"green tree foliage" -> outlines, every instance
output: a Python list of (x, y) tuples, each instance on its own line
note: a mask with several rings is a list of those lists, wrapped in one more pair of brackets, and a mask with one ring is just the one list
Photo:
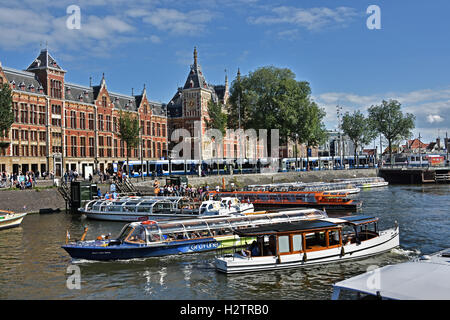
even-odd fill
[(415, 115), (408, 113), (404, 115), (401, 109), (401, 104), (395, 100), (391, 100), (387, 101), (383, 100), (381, 105), (372, 106), (368, 109), (369, 113), (369, 118), (372, 125), (377, 132), (382, 134), (388, 141), (389, 154), (391, 165), (392, 163), (392, 146), (395, 141), (402, 139), (406, 139), (412, 135), (412, 131), (415, 127)]
[[(377, 133), (374, 129), (369, 119), (364, 116), (359, 110), (352, 113), (346, 112), (342, 119), (342, 128), (344, 132), (350, 139), (354, 145), (354, 151), (355, 159), (357, 159), (357, 147), (369, 144), (376, 137)], [(359, 160), (356, 162), (359, 163)]]
[(240, 115), (242, 129), (268, 129), (270, 135), (270, 129), (278, 129), (283, 143), (298, 130), (299, 124), (299, 114), (303, 107), (310, 106), (311, 102), (310, 96), (311, 90), (308, 82), (297, 81), (293, 72), (286, 68), (277, 68), (273, 66), (259, 68), (255, 71), (246, 76), (235, 79), (232, 84), (230, 90), (230, 95), (228, 107), (228, 127), (237, 129), (239, 125), (239, 113)]
[[(303, 104), (297, 111), (296, 116), (297, 114), (296, 124), (297, 124), (295, 132), (298, 136), (299, 142), (305, 144), (307, 148), (315, 147), (325, 142), (327, 138), (327, 133), (323, 120), (326, 114), (324, 110), (317, 105), (316, 103), (308, 101)], [(309, 170), (309, 154), (307, 151), (307, 170)]]
[[(127, 164), (129, 164), (129, 156), (132, 148), (136, 148), (139, 144), (139, 137), (140, 129), (138, 117), (133, 115), (129, 112), (124, 112), (120, 111), (119, 126), (119, 130), (118, 135), (120, 139), (126, 143), (127, 149)], [(126, 172), (129, 174), (131, 172)], [(126, 167), (129, 168), (129, 166)]]
[(224, 112), (225, 108), (223, 104), (219, 102), (216, 103), (212, 100), (210, 100), (208, 104), (208, 117), (210, 118), (205, 118), (206, 125), (208, 129), (217, 129), (221, 131), (224, 136), (225, 136), (227, 124), (227, 114)]
[(8, 83), (4, 83), (4, 84), (0, 86), (0, 138), (5, 136), (5, 134), (10, 128), (14, 121), (14, 114), (12, 108), (12, 93)]

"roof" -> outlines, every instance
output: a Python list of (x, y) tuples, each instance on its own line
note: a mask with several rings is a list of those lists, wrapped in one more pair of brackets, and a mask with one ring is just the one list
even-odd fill
[(10, 84), (15, 85), (14, 90), (15, 90), (39, 94), (39, 90), (43, 90), (42, 86), (35, 74), (30, 72), (18, 70), (11, 68), (3, 67), (2, 70)]
[(279, 233), (284, 232), (298, 231), (314, 229), (319, 229), (337, 227), (340, 225), (328, 221), (322, 220), (307, 220), (293, 223), (279, 223), (265, 226), (250, 228), (245, 229), (236, 231), (237, 234), (242, 235), (269, 234)]
[(40, 69), (50, 68), (57, 69), (61, 71), (65, 72), (59, 65), (56, 61), (49, 53), (47, 49), (42, 49), (39, 55), (30, 65), (27, 69), (27, 70)]
[(381, 298), (407, 300), (421, 300), (450, 299), (450, 249), (446, 249), (430, 256), (426, 259), (385, 266), (348, 279), (334, 284), (334, 288), (351, 290), (376, 296), (379, 291)]

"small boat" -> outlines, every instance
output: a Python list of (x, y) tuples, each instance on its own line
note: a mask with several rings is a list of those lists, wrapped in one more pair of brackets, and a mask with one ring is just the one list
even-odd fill
[(368, 188), (379, 187), (388, 186), (386, 185), (390, 184), (381, 177), (365, 177), (361, 178), (343, 179), (335, 179), (332, 181), (339, 182), (349, 183), (353, 183), (359, 188)]
[(348, 298), (353, 297), (352, 293), (356, 293), (356, 298), (361, 299), (378, 299), (401, 300), (450, 300), (450, 250), (449, 248), (430, 255), (426, 255), (414, 260), (394, 265), (388, 265), (336, 283), (333, 286), (332, 300), (337, 300), (343, 297), (342, 292), (348, 293)]
[(10, 211), (0, 210), (0, 230), (3, 229), (11, 228), (16, 227), (20, 225), (23, 219), (27, 214), (28, 213), (15, 213)]
[(290, 223), (282, 223), (234, 231), (241, 237), (253, 237), (257, 238), (249, 250), (254, 254), (244, 252), (221, 256), (215, 259), (215, 266), (218, 271), (226, 273), (237, 273), (268, 270), (276, 270), (351, 260), (370, 256), (391, 250), (399, 245), (399, 232), (398, 225), (388, 230), (378, 231), (377, 226), (378, 218), (365, 216), (348, 216), (350, 217), (320, 219)]
[[(96, 240), (68, 242), (68, 238), (62, 247), (73, 259), (100, 260), (113, 260), (141, 258), (200, 252), (215, 250), (222, 248), (230, 248), (248, 245), (254, 238), (242, 237), (234, 234), (232, 231), (250, 227), (265, 226), (281, 222), (287, 222), (291, 223), (306, 220), (326, 218), (327, 213), (314, 209), (302, 209), (267, 213), (261, 212), (245, 216), (219, 217), (205, 219), (201, 218), (196, 219), (158, 222), (154, 221), (133, 222), (126, 225), (116, 239), (108, 239), (104, 236), (100, 236)], [(84, 240), (87, 230), (81, 239)]]
[(362, 202), (358, 200), (347, 198), (347, 193), (343, 192), (330, 191), (318, 192), (289, 191), (285, 192), (256, 191), (210, 191), (209, 194), (213, 197), (233, 197), (237, 198), (243, 202), (249, 202), (253, 204), (256, 210), (262, 210), (278, 208), (284, 208), (288, 207), (292, 208), (297, 207), (304, 207), (322, 209), (333, 211), (338, 211), (342, 210), (349, 211), (356, 211), (362, 206)]
[(220, 201), (212, 200), (203, 201), (201, 205), (199, 210), (199, 214), (203, 216), (207, 216), (212, 215), (212, 216), (223, 215), (243, 215), (247, 213), (250, 213), (254, 212), (254, 208), (253, 204), (249, 203), (245, 203), (240, 201), (236, 198), (228, 197), (224, 197)]

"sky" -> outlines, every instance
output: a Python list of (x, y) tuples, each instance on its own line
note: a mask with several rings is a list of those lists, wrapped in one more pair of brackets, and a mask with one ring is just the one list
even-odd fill
[[(199, 62), (207, 81), (212, 84), (224, 84), (225, 75), (233, 82), (239, 67), (243, 76), (263, 66), (287, 67), (294, 72), (297, 80), (310, 82), (312, 97), (326, 112), (325, 124), (330, 131), (337, 128), (336, 105), (340, 105), (343, 112), (365, 111), (372, 105), (381, 104), (382, 100), (397, 99), (402, 105), (402, 111), (416, 115), (416, 127), (412, 137), (422, 136), (425, 143), (450, 133), (450, 18), (450, 2), (446, 0), (420, 1), (367, 1), (363, 0), (345, 1), (305, 0), (301, 1), (225, 0), (172, 1), (160, 0), (60, 0), (56, 1), (30, 0), (15, 1), (0, 0), (0, 61), (3, 66), (24, 70), (38, 55), (41, 48), (47, 46), (53, 57), (67, 72), (65, 81), (82, 85), (89, 85), (89, 76), (96, 85), (104, 74), (109, 91), (126, 94), (140, 94), (145, 83), (150, 100), (166, 103), (170, 101), (179, 86), (183, 86), (193, 60), (193, 49), (197, 46)], [(367, 9), (373, 5), (379, 6), (378, 15)], [(378, 28), (368, 28), (379, 20)]]

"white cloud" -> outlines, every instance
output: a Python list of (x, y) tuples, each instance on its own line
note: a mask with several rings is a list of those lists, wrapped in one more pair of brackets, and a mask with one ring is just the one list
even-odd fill
[(281, 6), (271, 9), (271, 14), (257, 17), (249, 17), (248, 22), (252, 24), (265, 24), (269, 25), (280, 24), (287, 24), (305, 28), (309, 30), (318, 30), (327, 26), (344, 26), (356, 16), (357, 14), (355, 9), (348, 7), (340, 7), (333, 9), (324, 7), (308, 8), (300, 8), (285, 6)]
[(384, 100), (394, 99), (400, 101), (403, 113), (412, 113), (416, 117), (414, 134), (417, 138), (419, 132), (425, 137), (425, 141), (432, 140), (436, 137), (438, 130), (450, 132), (450, 124), (445, 120), (450, 118), (450, 86), (442, 88), (417, 90), (406, 92), (401, 92), (397, 93), (393, 92), (380, 93), (371, 95), (359, 95), (355, 93), (339, 92), (331, 92), (323, 93), (313, 97), (319, 106), (323, 107), (327, 114), (324, 121), (328, 129), (337, 129), (337, 117), (336, 106), (341, 105), (343, 113), (359, 110), (366, 114), (369, 107), (373, 105), (379, 105)]
[(444, 121), (444, 117), (443, 119), (440, 115), (435, 115), (429, 114), (427, 117), (427, 122), (432, 123), (438, 123)]

